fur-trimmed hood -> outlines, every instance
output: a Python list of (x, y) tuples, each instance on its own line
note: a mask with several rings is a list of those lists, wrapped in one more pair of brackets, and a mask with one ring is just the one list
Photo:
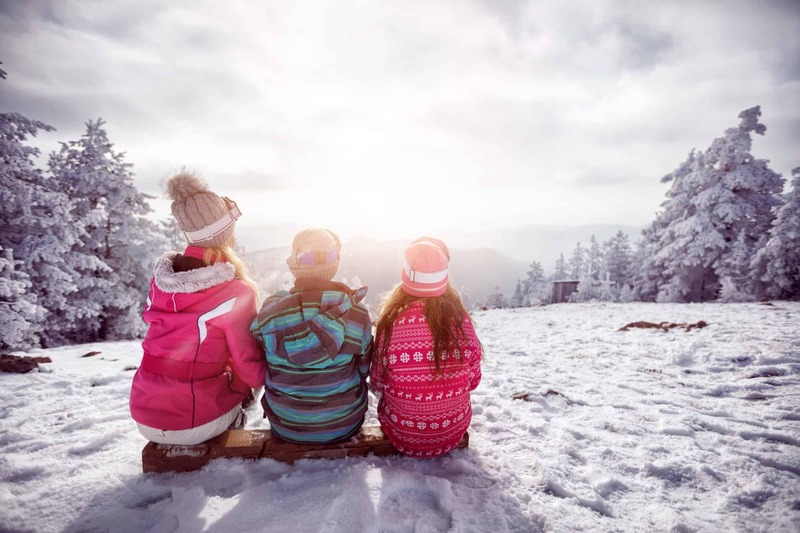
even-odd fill
[(234, 266), (229, 263), (219, 263), (190, 270), (183, 269), (205, 264), (197, 257), (202, 251), (187, 247), (183, 254), (168, 252), (156, 262), (143, 317), (149, 328), (142, 344), (144, 356), (131, 385), (130, 407), (132, 416), (139, 424), (165, 430), (184, 430), (202, 426), (230, 411), (241, 403), (252, 389), (264, 383), (267, 368), (264, 352), (248, 330), (256, 311), (255, 294), (246, 283), (234, 277)]
[(169, 293), (194, 293), (211, 288), (234, 279), (235, 275), (235, 267), (231, 264), (222, 262), (198, 269), (182, 272), (174, 272), (173, 262), (180, 254), (176, 252), (168, 252), (158, 259), (155, 265), (153, 273), (155, 284), (161, 291)]

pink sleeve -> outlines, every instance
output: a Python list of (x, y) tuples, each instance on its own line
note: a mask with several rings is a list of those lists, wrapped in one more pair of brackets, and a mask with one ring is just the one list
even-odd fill
[(468, 349), (472, 352), (469, 360), (470, 370), (469, 378), (470, 384), (470, 391), (475, 390), (479, 384), (482, 378), (481, 367), (482, 352), (480, 342), (474, 329), (472, 321), (467, 317), (464, 322), (464, 330), (468, 338)]
[(242, 381), (251, 388), (257, 388), (264, 385), (267, 369), (266, 356), (258, 341), (250, 332), (250, 325), (256, 314), (255, 300), (252, 292), (246, 285), (236, 299), (234, 307), (229, 318), (225, 332), (231, 357), (231, 364), (234, 375), (234, 382)]

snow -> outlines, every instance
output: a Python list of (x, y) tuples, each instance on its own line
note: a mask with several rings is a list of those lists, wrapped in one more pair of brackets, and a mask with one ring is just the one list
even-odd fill
[[(483, 382), (474, 393), (470, 448), (433, 460), (376, 457), (300, 461), (291, 466), (273, 461), (218, 460), (196, 473), (142, 475), (140, 452), (145, 443), (129, 418), (127, 406), (132, 369), (139, 362), (140, 348), (137, 342), (112, 342), (33, 351), (53, 358), (38, 374), (0, 374), (0, 531), (172, 531), (479, 532), (527, 531), (798, 531), (800, 524), (800, 302), (769, 304), (564, 304), (535, 308), (478, 312), (474, 317), (486, 351)], [(681, 329), (617, 331), (622, 325), (635, 321), (708, 322), (710, 327), (685, 332)], [(266, 428), (255, 406), (249, 412), (249, 427)], [(377, 423), (373, 401), (367, 423)], [(95, 349), (102, 353), (93, 357), (80, 356)]]

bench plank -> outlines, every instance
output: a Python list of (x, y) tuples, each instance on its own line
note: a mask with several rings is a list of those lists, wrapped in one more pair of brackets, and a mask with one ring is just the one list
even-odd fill
[[(347, 441), (331, 444), (297, 444), (288, 442), (276, 436), (269, 430), (229, 430), (214, 438), (201, 444), (189, 446), (160, 444), (149, 442), (142, 450), (143, 473), (187, 472), (200, 469), (214, 459), (225, 457), (231, 457), (251, 459), (268, 458), (283, 462), (290, 463), (303, 458), (324, 458), (331, 459), (352, 456), (366, 456), (370, 454), (378, 456), (387, 456), (399, 454), (386, 437), (379, 426), (363, 426), (358, 434)], [(469, 437), (467, 432), (456, 448), (468, 448)]]

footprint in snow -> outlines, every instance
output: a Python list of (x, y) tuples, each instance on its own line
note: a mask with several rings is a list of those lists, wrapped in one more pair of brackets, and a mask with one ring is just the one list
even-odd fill
[(41, 477), (46, 477), (50, 475), (43, 466), (34, 466), (32, 467), (22, 467), (14, 469), (2, 478), (4, 482), (13, 483), (20, 483)]
[(73, 455), (84, 455), (97, 452), (110, 443), (118, 439), (122, 435), (118, 432), (103, 435), (84, 444), (74, 447), (69, 450), (69, 453)]
[(160, 508), (159, 512), (163, 513), (150, 531), (203, 531), (207, 521), (199, 516), (206, 505), (208, 500), (202, 488), (198, 487), (185, 488), (175, 487), (172, 491), (171, 504)]
[(378, 528), (381, 532), (390, 533), (421, 533), (445, 531), (450, 531), (452, 524), (452, 513), (441, 506), (440, 494), (427, 487), (402, 484), (398, 487), (384, 487), (378, 511)]

